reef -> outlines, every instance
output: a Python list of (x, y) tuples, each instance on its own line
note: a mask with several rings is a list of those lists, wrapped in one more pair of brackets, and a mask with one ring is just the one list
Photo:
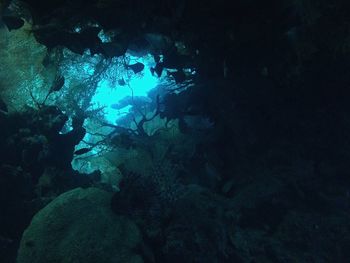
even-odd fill
[(111, 193), (95, 188), (77, 188), (61, 195), (35, 215), (30, 225), (24, 233), (18, 255), (17, 262), (78, 262), (82, 261), (87, 262), (126, 262), (138, 263), (142, 262), (141, 257), (137, 255), (137, 248), (141, 243), (141, 235), (136, 225), (126, 218), (115, 215), (110, 208)]
[[(65, 252), (69, 260), (99, 262), (135, 262), (156, 263), (161, 262), (236, 263), (348, 262), (350, 257), (350, 117), (349, 94), (350, 74), (349, 1), (297, 0), (290, 1), (226, 0), (211, 1), (187, 0), (114, 1), (110, 0), (72, 1), (23, 1), (0, 1), (0, 9), (7, 12), (3, 24), (12, 32), (30, 25), (29, 34), (47, 53), (44, 70), (52, 70), (62, 59), (63, 49), (78, 55), (100, 56), (108, 61), (129, 52), (136, 54), (151, 54), (156, 62), (151, 74), (159, 77), (165, 72), (174, 79), (180, 89), (164, 94), (153, 94), (154, 104), (148, 115), (141, 113), (133, 129), (105, 124), (111, 131), (104, 141), (116, 151), (107, 154), (112, 167), (109, 184), (99, 170), (85, 175), (72, 169), (71, 162), (75, 155), (90, 152), (96, 144), (76, 151), (75, 147), (86, 134), (84, 123), (86, 116), (63, 111), (58, 104), (33, 103), (21, 111), (12, 111), (7, 97), (0, 101), (0, 251), (4, 262), (45, 262), (59, 260)], [(119, 239), (120, 217), (137, 237), (130, 243), (130, 235)], [(144, 64), (128, 64), (134, 73), (144, 70)], [(73, 118), (72, 131), (61, 132), (69, 118)], [(128, 260), (119, 258), (120, 247), (127, 247)], [(90, 99), (89, 85), (84, 83), (79, 86)], [(59, 90), (65, 84), (63, 75), (53, 88)], [(106, 33), (111, 39), (107, 43), (99, 38), (100, 31)], [(47, 224), (52, 227), (50, 237), (42, 229)], [(112, 105), (117, 110), (132, 98)], [(136, 97), (142, 111), (146, 101)], [(88, 260), (84, 251), (91, 249), (93, 255)], [(96, 201), (91, 201), (86, 193), (97, 195)], [(114, 242), (109, 243), (102, 234), (110, 235)], [(197, 74), (189, 76), (186, 72), (190, 67)], [(163, 124), (150, 132), (153, 123)], [(88, 226), (93, 220), (97, 224), (89, 231)], [(2, 85), (0, 77), (0, 91), (11, 89)], [(126, 86), (124, 79), (119, 79), (120, 86)], [(186, 81), (191, 81), (191, 87), (185, 89)], [(52, 237), (56, 238), (50, 245), (46, 240)], [(33, 260), (33, 250), (39, 256)], [(18, 257), (17, 252), (23, 234)]]
[(56, 107), (44, 107), (39, 110), (29, 108), (21, 113), (9, 113), (5, 111), (1, 112), (0, 121), (1, 130), (0, 135), (0, 157), (1, 161), (0, 170), (0, 184), (1, 190), (0, 207), (2, 212), (0, 216), (1, 253), (5, 259), (12, 254), (16, 254), (17, 247), (23, 232), (30, 222), (32, 216), (40, 209), (60, 193), (79, 186), (87, 187), (99, 180), (99, 174), (83, 175), (78, 173), (72, 169), (71, 164), (75, 145), (82, 139), (78, 128), (64, 135), (59, 133), (68, 118)]

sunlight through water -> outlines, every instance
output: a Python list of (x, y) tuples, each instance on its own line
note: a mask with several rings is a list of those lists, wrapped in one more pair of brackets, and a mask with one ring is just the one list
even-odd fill
[(113, 86), (107, 79), (102, 79), (99, 83), (95, 94), (92, 99), (91, 103), (99, 107), (104, 107), (104, 114), (106, 121), (113, 123), (122, 115), (126, 113), (130, 107), (128, 106), (118, 110), (112, 107), (112, 105), (116, 104), (123, 99), (129, 96), (132, 97), (144, 96), (146, 97), (149, 91), (155, 88), (160, 82), (160, 81), (157, 77), (152, 75), (150, 68), (155, 64), (151, 55), (149, 55), (142, 57), (138, 58), (130, 56), (130, 60), (133, 63), (141, 62), (145, 66), (142, 72), (136, 74), (131, 71), (133, 70), (125, 70), (124, 74), (120, 77), (121, 83), (115, 86)]

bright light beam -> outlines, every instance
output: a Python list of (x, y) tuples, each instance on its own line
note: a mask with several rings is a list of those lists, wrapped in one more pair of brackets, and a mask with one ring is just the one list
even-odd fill
[(125, 71), (125, 75), (120, 77), (126, 80), (126, 84), (122, 86), (113, 87), (108, 80), (101, 80), (98, 84), (95, 94), (92, 99), (92, 104), (98, 107), (104, 107), (104, 113), (106, 121), (113, 123), (126, 112), (128, 111), (130, 107), (120, 110), (113, 109), (111, 105), (116, 104), (121, 100), (128, 96), (145, 96), (146, 98), (148, 92), (157, 86), (160, 82), (158, 78), (152, 75), (150, 69), (154, 64), (153, 57), (149, 55), (139, 58), (130, 56), (130, 61), (141, 62), (146, 66), (141, 73), (135, 74), (133, 72), (130, 79), (130, 72)]

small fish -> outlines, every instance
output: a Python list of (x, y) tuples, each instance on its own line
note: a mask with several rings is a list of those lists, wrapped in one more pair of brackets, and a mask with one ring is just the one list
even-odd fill
[(143, 64), (139, 62), (136, 63), (131, 65), (128, 65), (127, 68), (129, 68), (136, 74), (142, 71), (143, 71), (144, 67), (145, 67), (144, 64)]
[(12, 30), (21, 28), (24, 24), (24, 20), (18, 17), (14, 16), (3, 16), (2, 19), (4, 23), (10, 32)]
[(153, 67), (150, 69), (152, 74), (153, 76), (155, 72), (159, 78), (160, 77), (161, 77), (164, 67), (164, 65), (161, 61), (160, 63), (157, 63), (155, 67)]
[(65, 82), (65, 78), (62, 76), (60, 76), (56, 78), (50, 90), (53, 92), (54, 91), (58, 91), (63, 87)]
[(81, 155), (86, 153), (92, 150), (90, 149), (92, 148), (82, 148), (74, 152), (75, 155)]
[(118, 103), (113, 104), (112, 103), (110, 107), (114, 109), (119, 110), (125, 107), (130, 105), (134, 106), (141, 107), (148, 104), (152, 101), (150, 98), (142, 96), (137, 96), (131, 97), (133, 96), (127, 96), (118, 102)]
[(118, 80), (118, 85), (123, 86), (127, 85), (126, 84), (125, 80), (123, 78)]

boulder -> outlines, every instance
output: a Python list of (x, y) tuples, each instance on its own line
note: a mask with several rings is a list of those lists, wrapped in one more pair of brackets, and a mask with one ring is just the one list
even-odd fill
[(28, 228), (24, 231), (19, 250), (17, 260), (18, 263), (43, 263), (52, 262), (69, 263), (76, 262), (93, 263), (97, 262), (102, 263), (143, 263), (142, 257), (134, 253), (136, 247), (141, 244), (141, 235), (139, 230), (135, 224), (126, 218), (114, 214), (110, 208), (111, 193), (95, 188), (76, 188), (59, 196), (36, 214)]

